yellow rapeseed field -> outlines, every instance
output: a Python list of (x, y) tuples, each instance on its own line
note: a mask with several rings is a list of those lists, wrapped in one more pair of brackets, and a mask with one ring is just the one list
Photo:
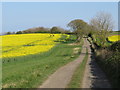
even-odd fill
[(109, 36), (108, 39), (109, 41), (114, 42), (119, 41), (120, 39), (120, 35), (112, 35), (114, 36)]
[(0, 55), (0, 57), (12, 57), (21, 56), (33, 54), (44, 52), (50, 50), (54, 45), (55, 47), (56, 42), (53, 41), (60, 39), (59, 38), (62, 36), (59, 34), (53, 34), (55, 35), (47, 34), (20, 34), (16, 35), (16, 34), (14, 35), (8, 35), (0, 36), (1, 39), (2, 37), (2, 45), (1, 43), (2, 51), (2, 55)]

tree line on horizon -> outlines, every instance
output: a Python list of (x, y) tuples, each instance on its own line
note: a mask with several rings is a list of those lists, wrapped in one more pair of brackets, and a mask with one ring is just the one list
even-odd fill
[(53, 34), (57, 33), (68, 34), (73, 33), (71, 31), (63, 29), (63, 28), (55, 26), (54, 26), (51, 28), (39, 27), (31, 28), (26, 30), (14, 32), (6, 32), (6, 35), (13, 34), (21, 34), (34, 33), (55, 33)]
[(32, 28), (26, 30), (14, 32), (12, 33), (13, 32), (8, 32), (5, 34), (19, 34), (34, 33), (49, 33), (53, 34), (57, 33), (66, 34), (72, 34), (76, 35), (77, 38), (76, 41), (79, 42), (83, 36), (88, 36), (92, 38), (93, 35), (98, 37), (101, 42), (101, 45), (105, 46), (104, 45), (106, 41), (106, 37), (107, 38), (110, 32), (112, 32), (113, 28), (114, 28), (114, 24), (113, 19), (111, 15), (111, 14), (104, 12), (98, 12), (95, 17), (92, 18), (89, 22), (90, 23), (88, 23), (81, 19), (77, 19), (70, 21), (67, 25), (68, 28), (69, 26), (70, 30), (66, 30), (60, 27), (54, 26), (51, 28), (40, 27)]

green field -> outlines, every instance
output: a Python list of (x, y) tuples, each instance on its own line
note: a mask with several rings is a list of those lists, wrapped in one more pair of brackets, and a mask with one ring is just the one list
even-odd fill
[[(69, 45), (69, 43), (73, 43), (74, 42), (76, 38), (73, 36), (72, 36), (69, 38), (70, 39), (63, 42), (59, 42), (59, 44), (57, 45), (49, 51), (44, 53), (34, 55), (30, 55), (22, 57), (17, 57), (15, 61), (3, 63), (2, 71), (3, 71), (2, 75), (3, 83), (2, 87), (5, 88), (35, 88), (39, 86), (44, 81), (48, 78), (48, 76), (54, 72), (60, 67), (66, 64), (71, 61), (75, 60), (79, 55), (81, 51), (82, 48), (81, 47), (83, 43), (76, 45)], [(76, 54), (73, 53), (73, 49), (75, 48), (78, 47), (80, 48), (78, 53)], [(65, 39), (65, 36), (63, 36), (62, 39)], [(14, 58), (8, 58), (11, 60)]]
[(113, 32), (109, 34), (111, 35), (118, 35), (119, 34), (120, 36), (120, 31), (118, 32)]

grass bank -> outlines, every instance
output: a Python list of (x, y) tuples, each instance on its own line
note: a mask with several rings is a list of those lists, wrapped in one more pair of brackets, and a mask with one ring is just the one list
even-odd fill
[(86, 49), (86, 54), (81, 64), (79, 65), (75, 71), (69, 84), (68, 83), (68, 88), (81, 88), (81, 85), (84, 73), (86, 65), (88, 58), (88, 49)]
[[(81, 45), (69, 45), (67, 44), (72, 43), (76, 40), (72, 38), (75, 36), (71, 36), (70, 39), (63, 42), (61, 42), (49, 51), (44, 53), (34, 55), (30, 55), (22, 57), (20, 57), (16, 58), (17, 61), (10, 62), (6, 63), (3, 64), (2, 71), (3, 71), (2, 76), (2, 83), (3, 83), (2, 87), (5, 88), (35, 88), (39, 86), (41, 84), (54, 72), (59, 68), (64, 65), (76, 59), (79, 55), (81, 51), (82, 47), (82, 42)], [(74, 48), (77, 48), (75, 47), (80, 48), (78, 53), (76, 54), (73, 53)], [(63, 40), (65, 38), (64, 36)]]

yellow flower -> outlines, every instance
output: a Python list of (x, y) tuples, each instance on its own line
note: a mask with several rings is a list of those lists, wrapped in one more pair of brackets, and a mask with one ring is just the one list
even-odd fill
[(2, 37), (2, 44), (0, 46), (2, 47), (1, 52), (2, 50), (2, 55), (0, 55), (0, 57), (12, 57), (21, 56), (33, 54), (44, 52), (48, 51), (49, 50), (56, 45), (56, 42), (53, 41), (56, 40), (60, 38), (61, 36), (61, 34), (53, 34), (55, 35), (51, 37), (50, 34), (21, 34), (19, 35), (8, 35), (0, 36), (1, 39)]
[(112, 35), (114, 36), (109, 36), (108, 39), (109, 41), (114, 42), (119, 41), (120, 39), (120, 35)]

